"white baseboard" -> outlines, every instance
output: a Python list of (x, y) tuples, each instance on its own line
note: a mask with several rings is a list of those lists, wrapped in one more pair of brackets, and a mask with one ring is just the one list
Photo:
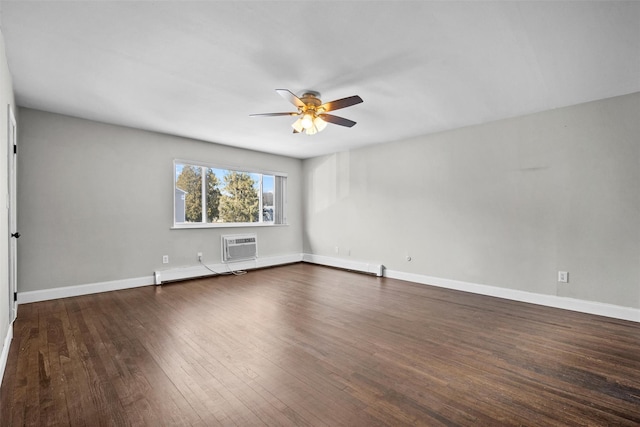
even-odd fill
[[(302, 258), (304, 262), (375, 274), (390, 278), (439, 287), (501, 298), (511, 300), (546, 306), (630, 321), (640, 322), (640, 309), (558, 296), (540, 294), (517, 290), (435, 277), (386, 269), (380, 265), (334, 257), (310, 254), (305, 253)], [(379, 270), (382, 274), (377, 274)]]
[(0, 385), (2, 382), (3, 376), (5, 371), (9, 353), (10, 347), (11, 342), (13, 337), (13, 321), (9, 326), (3, 343), (2, 352), (0, 355)]
[[(18, 292), (18, 304), (22, 304), (97, 293), (153, 285), (155, 281), (155, 275), (135, 278), (88, 284), (25, 292)], [(287, 255), (261, 258), (250, 261), (232, 263), (228, 265), (235, 270), (247, 270), (297, 262), (302, 260), (302, 254)], [(206, 276), (215, 274), (200, 265), (163, 270), (158, 270), (155, 274), (160, 273), (162, 282)], [(213, 270), (221, 273), (230, 271), (226, 264), (207, 265)]]
[(304, 253), (302, 261), (310, 263), (328, 266), (367, 273), (374, 274), (377, 276), (383, 276), (383, 268), (382, 264), (377, 264), (359, 261), (355, 261), (342, 258), (337, 258), (326, 256), (310, 254)]
[[(18, 304), (22, 304), (90, 294), (154, 285), (156, 275), (97, 283), (23, 292), (18, 292), (17, 299)], [(302, 261), (302, 254), (292, 254), (286, 255), (260, 258), (250, 261), (232, 263), (228, 265), (235, 270), (247, 270), (298, 262)], [(200, 265), (156, 271), (160, 274), (162, 282), (213, 275), (213, 273)], [(229, 272), (227, 264), (216, 264), (208, 265), (212, 270), (220, 272)]]
[(103, 282), (88, 284), (55, 288), (42, 290), (23, 292), (18, 292), (17, 299), (18, 304), (22, 304), (69, 297), (85, 295), (103, 292), (126, 289), (144, 286), (153, 285), (154, 281), (153, 275), (144, 277)]
[(165, 283), (170, 281), (181, 280), (198, 277), (213, 276), (217, 274), (224, 274), (232, 271), (255, 269), (293, 263), (302, 261), (302, 254), (291, 254), (287, 255), (266, 257), (261, 257), (254, 260), (215, 264), (206, 264), (209, 269), (201, 265), (189, 266), (163, 270), (157, 270), (155, 273), (155, 284)]
[[(401, 280), (518, 301), (625, 320), (640, 322), (640, 309), (558, 296), (539, 294), (517, 290), (473, 283), (384, 269), (383, 265), (371, 263), (311, 254), (289, 254), (287, 255), (259, 258), (255, 260), (224, 264), (206, 264), (213, 270), (220, 273), (228, 272), (230, 266), (234, 270), (248, 270), (299, 262), (304, 262), (358, 271)], [(155, 276), (144, 277), (26, 292), (18, 292), (18, 304), (22, 304), (48, 300), (151, 285), (155, 283)], [(200, 265), (158, 271), (162, 282), (214, 275), (215, 274)]]
[(506, 299), (563, 309), (631, 321), (640, 322), (640, 309), (571, 298), (540, 294), (517, 290), (454, 280), (390, 270), (385, 270), (385, 277), (408, 281), (416, 283), (457, 290)]

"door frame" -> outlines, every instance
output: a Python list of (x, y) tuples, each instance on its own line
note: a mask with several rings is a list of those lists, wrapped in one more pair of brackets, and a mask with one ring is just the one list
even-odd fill
[(7, 199), (8, 219), (8, 247), (9, 299), (9, 323), (13, 322), (17, 315), (17, 242), (18, 238), (13, 236), (17, 233), (17, 131), (17, 126), (15, 116), (11, 104), (8, 104), (8, 189)]

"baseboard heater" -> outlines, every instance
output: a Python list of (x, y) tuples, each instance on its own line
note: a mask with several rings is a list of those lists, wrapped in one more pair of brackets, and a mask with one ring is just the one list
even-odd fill
[(171, 268), (164, 270), (158, 270), (154, 272), (155, 285), (186, 280), (217, 276), (215, 275), (228, 273), (232, 270), (253, 270), (297, 263), (302, 261), (302, 254), (297, 253), (283, 255), (269, 256), (230, 263), (207, 263), (207, 267), (219, 273), (213, 273), (202, 265), (195, 265)]
[(303, 262), (317, 264), (361, 273), (370, 274), (380, 277), (384, 277), (384, 266), (381, 264), (367, 263), (369, 262), (354, 261), (342, 258), (337, 258), (319, 255), (307, 254), (303, 254)]
[(222, 240), (222, 262), (226, 263), (238, 261), (252, 260), (257, 258), (257, 234), (244, 234), (242, 235), (225, 235), (221, 236)]

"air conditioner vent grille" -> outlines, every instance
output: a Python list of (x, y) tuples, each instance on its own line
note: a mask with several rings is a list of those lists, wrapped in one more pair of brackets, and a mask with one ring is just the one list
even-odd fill
[(257, 259), (257, 235), (229, 235), (227, 236), (222, 236), (222, 262), (228, 262)]

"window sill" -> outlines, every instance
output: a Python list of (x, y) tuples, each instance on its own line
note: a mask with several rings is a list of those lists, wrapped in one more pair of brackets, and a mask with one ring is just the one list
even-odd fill
[(225, 223), (213, 224), (209, 223), (205, 224), (199, 223), (197, 224), (176, 224), (169, 229), (173, 230), (194, 229), (221, 228), (235, 228), (258, 227), (285, 227), (289, 225), (288, 223), (283, 224), (263, 223)]

